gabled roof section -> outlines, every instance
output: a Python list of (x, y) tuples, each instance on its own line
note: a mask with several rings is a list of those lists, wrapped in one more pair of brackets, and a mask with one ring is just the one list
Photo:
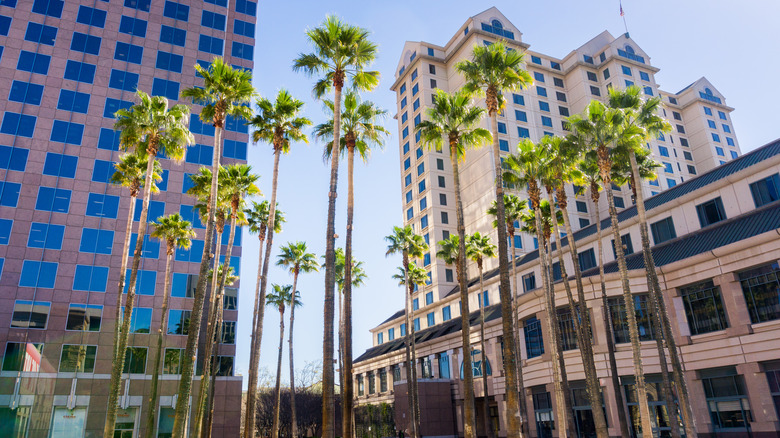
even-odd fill
[[(522, 34), (518, 28), (497, 8), (494, 6), (486, 10), (471, 17), (470, 19), (473, 23), (473, 28), (480, 29), (517, 42), (522, 41)], [(494, 26), (494, 24), (500, 24), (500, 26)], [(503, 32), (502, 36), (498, 34)]]
[(680, 95), (688, 91), (699, 91), (707, 94), (707, 90), (711, 90), (709, 94), (720, 99), (725, 100), (724, 96), (718, 91), (706, 77), (701, 77), (675, 94)]

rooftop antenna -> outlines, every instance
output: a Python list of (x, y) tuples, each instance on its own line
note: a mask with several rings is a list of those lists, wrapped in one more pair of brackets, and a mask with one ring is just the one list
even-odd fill
[(626, 36), (629, 37), (629, 33), (627, 27), (625, 15), (622, 5), (622, 0), (619, 0), (619, 7), (620, 15), (622, 18), (624, 23), (625, 33)]

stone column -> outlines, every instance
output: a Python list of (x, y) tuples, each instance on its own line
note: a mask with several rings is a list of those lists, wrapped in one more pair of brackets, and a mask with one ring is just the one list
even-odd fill
[(759, 436), (780, 430), (780, 423), (778, 420), (773, 399), (770, 390), (766, 374), (758, 363), (754, 362), (752, 363), (740, 364), (736, 366), (738, 373), (744, 376), (746, 391), (749, 398), (750, 409), (754, 420), (751, 424), (751, 429)]
[(744, 297), (741, 286), (736, 277), (735, 273), (731, 272), (718, 276), (713, 279), (714, 284), (720, 286), (721, 296), (729, 325), (727, 332), (730, 337), (751, 334), (752, 330), (750, 315)]

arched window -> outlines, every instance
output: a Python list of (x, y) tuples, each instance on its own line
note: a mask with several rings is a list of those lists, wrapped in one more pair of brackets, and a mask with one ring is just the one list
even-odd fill
[(498, 20), (495, 19), (491, 21), (491, 24), (494, 28), (499, 29), (503, 29), (503, 27), (502, 23)]
[(707, 88), (705, 88), (705, 94), (711, 96), (713, 95), (713, 93), (711, 89)]
[[(471, 353), (472, 367), (473, 378), (478, 378), (482, 377), (482, 364), (483, 356), (481, 351), (477, 349), (473, 349)], [(487, 375), (490, 376), (492, 375), (492, 369), (489, 360), (485, 357), (486, 363), (486, 367)], [(460, 368), (460, 378), (464, 379), (463, 363), (461, 363)]]
[(626, 52), (630, 54), (635, 54), (633, 47), (627, 44), (625, 47)]

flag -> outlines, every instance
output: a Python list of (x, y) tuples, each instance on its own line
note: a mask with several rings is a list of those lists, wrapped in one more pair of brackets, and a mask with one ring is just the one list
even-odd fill
[(620, 5), (620, 16), (622, 17), (624, 16), (624, 12), (622, 6), (622, 2)]

